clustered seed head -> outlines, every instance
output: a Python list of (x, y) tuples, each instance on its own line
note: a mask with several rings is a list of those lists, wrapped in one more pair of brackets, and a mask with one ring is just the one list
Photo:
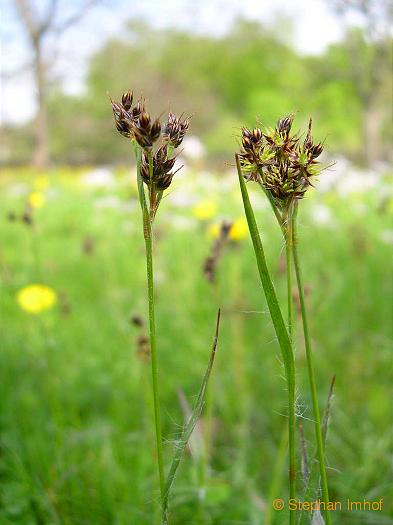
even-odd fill
[[(169, 187), (176, 172), (172, 172), (177, 156), (172, 156), (174, 150), (180, 146), (189, 128), (189, 119), (182, 119), (182, 117), (176, 117), (173, 113), (169, 113), (164, 129), (159, 118), (152, 120), (145, 107), (145, 102), (142, 98), (133, 107), (133, 91), (128, 91), (122, 95), (121, 103), (112, 102), (112, 107), (116, 129), (124, 136), (136, 142), (142, 148), (141, 171), (142, 180), (150, 189), (153, 185), (155, 190), (162, 191)], [(153, 147), (161, 137), (161, 141), (154, 153)], [(152, 178), (150, 175), (149, 158), (152, 163)]]
[[(153, 169), (153, 173), (152, 177), (154, 181), (155, 187), (157, 190), (162, 191), (166, 189), (170, 186), (173, 177), (176, 172), (172, 172), (176, 159), (176, 157), (172, 157), (168, 158), (168, 144), (163, 144), (155, 153), (152, 159)], [(143, 154), (141, 166), (141, 178), (148, 186), (150, 182), (149, 161), (148, 156), (145, 151)]]
[(301, 141), (298, 133), (291, 134), (294, 115), (289, 115), (278, 120), (275, 129), (268, 129), (264, 132), (259, 128), (250, 129), (242, 127), (242, 148), (239, 155), (240, 163), (247, 179), (259, 182), (272, 196), (278, 206), (284, 208), (294, 199), (301, 199), (311, 184), (310, 177), (319, 175), (322, 170), (321, 164), (317, 159), (323, 151), (323, 143), (314, 143), (311, 133), (312, 120), (310, 119), (305, 139)]
[(189, 119), (181, 120), (181, 117), (177, 118), (174, 114), (170, 112), (168, 118), (164, 131), (164, 136), (168, 142), (170, 142), (174, 148), (179, 147), (183, 140), (186, 133), (187, 133), (189, 126)]

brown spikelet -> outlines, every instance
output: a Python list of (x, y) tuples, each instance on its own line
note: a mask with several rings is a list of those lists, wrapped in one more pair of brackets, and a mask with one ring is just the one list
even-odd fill
[(228, 221), (222, 221), (220, 228), (219, 234), (218, 238), (214, 242), (211, 251), (210, 255), (205, 259), (203, 266), (203, 272), (206, 278), (210, 283), (214, 282), (216, 278), (216, 274), (218, 263), (220, 259), (224, 245), (228, 242), (229, 237), (229, 233), (233, 223)]
[(273, 200), (279, 208), (284, 209), (295, 199), (301, 199), (312, 183), (309, 179), (320, 174), (322, 170), (320, 163), (316, 160), (323, 151), (323, 144), (319, 142), (315, 144), (312, 137), (312, 120), (310, 119), (304, 141), (300, 144), (298, 134), (291, 134), (294, 115), (292, 114), (279, 119), (274, 129), (263, 132), (258, 128), (251, 130), (243, 126), (241, 140), (242, 149), (238, 155), (244, 176), (247, 181), (256, 181), (263, 185), (264, 189), (271, 194)]
[(182, 117), (176, 117), (173, 113), (169, 113), (167, 120), (164, 126), (160, 123), (160, 117), (153, 120), (146, 109), (144, 99), (139, 99), (137, 103), (133, 106), (134, 93), (130, 90), (122, 94), (121, 103), (111, 100), (113, 114), (116, 128), (119, 133), (132, 141), (142, 149), (140, 172), (142, 180), (149, 188), (150, 212), (153, 219), (162, 196), (162, 192), (169, 187), (177, 170), (173, 171), (177, 157), (174, 152), (181, 144), (189, 128), (189, 120)]

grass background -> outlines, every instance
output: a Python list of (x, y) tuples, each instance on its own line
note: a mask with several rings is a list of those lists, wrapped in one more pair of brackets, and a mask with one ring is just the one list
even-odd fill
[[(0, 203), (1, 336), (0, 341), (0, 524), (15, 525), (51, 524), (78, 525), (152, 525), (154, 502), (158, 498), (154, 451), (149, 361), (137, 350), (137, 338), (147, 330), (129, 322), (133, 313), (146, 317), (144, 249), (136, 188), (129, 171), (117, 170), (109, 185), (90, 185), (84, 171), (56, 170), (47, 173), (46, 205), (34, 211), (34, 228), (9, 218), (10, 211), (20, 215), (40, 173), (24, 169), (2, 172)], [(185, 417), (178, 398), (181, 390), (192, 405), (208, 359), (218, 305), (222, 307), (222, 324), (218, 352), (211, 383), (212, 441), (209, 472), (204, 474), (203, 457), (196, 441), (180, 467), (172, 503), (171, 524), (263, 524), (284, 427), (286, 395), (280, 356), (257, 273), (249, 237), (227, 246), (220, 262), (215, 286), (203, 277), (202, 266), (212, 243), (209, 226), (223, 218), (236, 219), (243, 214), (235, 173), (222, 177), (191, 171), (178, 177), (174, 190), (164, 199), (157, 218), (155, 256), (156, 265), (158, 342), (166, 465)], [(335, 524), (393, 524), (391, 461), (392, 446), (391, 425), (392, 364), (391, 261), (392, 202), (387, 199), (388, 178), (371, 190), (341, 195), (336, 192), (310, 192), (300, 206), (299, 231), (321, 406), (325, 403), (331, 377), (338, 375), (327, 445), (331, 499), (341, 501), (385, 498), (383, 512), (342, 512), (334, 517)], [(282, 240), (270, 208), (256, 187), (252, 192), (269, 264), (280, 296), (285, 304), (285, 279)], [(58, 291), (60, 303), (52, 310), (35, 317), (21, 310), (15, 298), (19, 289), (33, 282), (45, 283)], [(300, 321), (297, 315), (298, 410), (301, 414), (311, 457), (314, 439)], [(207, 222), (196, 219), (192, 206), (207, 199), (216, 203), (217, 212)], [(275, 512), (273, 523), (285, 523), (285, 513)], [(274, 497), (286, 497), (285, 478)], [(92, 253), (86, 253), (86, 245), (92, 244)], [(203, 506), (197, 501), (204, 494)]]

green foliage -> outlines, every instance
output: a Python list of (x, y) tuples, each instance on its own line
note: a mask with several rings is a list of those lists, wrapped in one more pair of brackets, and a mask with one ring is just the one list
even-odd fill
[[(145, 274), (137, 192), (128, 175), (121, 172), (110, 189), (89, 187), (72, 171), (51, 171), (46, 204), (35, 212), (36, 231), (19, 222), (8, 222), (7, 212), (23, 213), (26, 198), (20, 190), (33, 190), (37, 173), (23, 170), (17, 173), (1, 173), (1, 255), (0, 448), (0, 524), (121, 525), (151, 525), (154, 521), (152, 501), (158, 500), (156, 477), (149, 364), (138, 351), (137, 338), (147, 330), (128, 323), (131, 313), (146, 317)], [(186, 451), (176, 478), (171, 506), (171, 525), (198, 524), (199, 495), (206, 492), (204, 525), (221, 525), (235, 521), (258, 524), (270, 501), (272, 475), (280, 450), (287, 394), (280, 359), (280, 355), (255, 268), (255, 260), (248, 238), (227, 249), (219, 265), (218, 280), (214, 288), (204, 280), (201, 267), (209, 251), (208, 226), (196, 221), (189, 208), (180, 207), (171, 196), (165, 200), (166, 213), (157, 215), (157, 313), (162, 383), (164, 450), (168, 466), (185, 419), (177, 395), (180, 386), (192, 407), (206, 366), (207, 353), (217, 306), (223, 307), (219, 349), (211, 378), (214, 429), (210, 460), (210, 474), (202, 487), (193, 448)], [(327, 440), (331, 499), (340, 500), (384, 497), (384, 510), (377, 515), (381, 522), (391, 523), (393, 510), (389, 499), (391, 438), (386, 431), (391, 409), (391, 272), (388, 263), (392, 248), (385, 240), (392, 207), (386, 199), (387, 185), (342, 198), (332, 193), (309, 194), (302, 202), (301, 239), (304, 255), (303, 265), (322, 410), (333, 372), (338, 376)], [(215, 198), (221, 215), (233, 220), (243, 214), (237, 179), (213, 179), (208, 188), (201, 173), (187, 173), (198, 199)], [(258, 221), (279, 298), (285, 300), (287, 290), (279, 261), (283, 238), (269, 207), (258, 210)], [(36, 318), (20, 309), (15, 298), (21, 286), (43, 280), (62, 296), (57, 307)], [(305, 355), (297, 346), (299, 408), (311, 404), (302, 394), (308, 391)], [(335, 522), (371, 523), (374, 514), (334, 515)], [(333, 223), (318, 224), (313, 213), (322, 205), (329, 209)], [(307, 409), (303, 421), (307, 441), (313, 441), (312, 413)], [(251, 200), (261, 206), (260, 190), (249, 186)], [(284, 468), (281, 482), (274, 497), (286, 497)], [(92, 239), (93, 249), (89, 254), (83, 247), (87, 235)], [(173, 195), (181, 194), (183, 181), (178, 180)], [(297, 336), (301, 337), (300, 317), (296, 316)]]
[[(192, 133), (201, 137), (207, 146), (210, 157), (220, 160), (230, 158), (233, 148), (231, 128), (235, 129), (241, 122), (252, 125), (257, 117), (263, 122), (272, 122), (285, 112), (299, 111), (299, 120), (306, 121), (311, 113), (315, 118), (315, 129), (328, 138), (329, 153), (341, 153), (361, 162), (368, 147), (373, 148), (378, 158), (387, 158), (392, 130), (392, 124), (384, 108), (390, 104), (391, 83), (389, 42), (381, 41), (371, 43), (360, 30), (349, 31), (344, 40), (329, 47), (323, 55), (310, 57), (300, 55), (283, 42), (281, 25), (273, 29), (239, 19), (230, 33), (220, 38), (183, 32), (172, 29), (160, 30), (151, 28), (144, 22), (129, 23), (127, 34), (121, 39), (107, 41), (89, 63), (85, 95), (69, 97), (60, 92), (53, 93), (49, 102), (52, 156), (56, 162), (88, 163), (127, 162), (127, 147), (119, 142), (111, 124), (111, 114), (107, 93), (115, 96), (130, 88), (148, 98), (153, 113), (159, 114), (163, 108), (192, 114)], [(371, 140), (367, 133), (367, 117), (377, 118), (376, 136)], [(12, 158), (26, 158), (17, 139)]]

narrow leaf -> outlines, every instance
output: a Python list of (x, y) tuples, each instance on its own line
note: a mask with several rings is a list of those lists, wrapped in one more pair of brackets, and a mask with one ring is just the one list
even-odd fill
[(302, 422), (300, 420), (299, 425), (300, 442), (301, 450), (301, 468), (304, 486), (307, 488), (309, 481), (310, 475), (310, 471), (307, 450), (307, 446), (304, 433), (303, 426)]
[(205, 401), (208, 383), (213, 365), (215, 357), (218, 342), (220, 319), (220, 310), (218, 310), (215, 334), (211, 352), (207, 368), (202, 381), (198, 396), (191, 415), (183, 429), (182, 433), (176, 447), (170, 469), (167, 477), (163, 502), (163, 519), (164, 525), (168, 524), (167, 523), (168, 506), (170, 494), (174, 481), (182, 456), (196, 424), (202, 412)]
[(324, 445), (326, 443), (326, 439), (328, 428), (331, 411), (331, 406), (334, 393), (335, 382), (336, 380), (336, 375), (334, 374), (331, 382), (327, 399), (326, 407), (324, 413), (322, 424), (322, 433), (323, 441)]
[(243, 176), (238, 156), (236, 154), (236, 161), (243, 203), (246, 216), (256, 258), (261, 282), (263, 287), (266, 299), (282, 354), (288, 380), (294, 373), (294, 361), (292, 348), (288, 333), (278, 301), (274, 287), (268, 270), (263, 248), (259, 232), (245, 182)]

